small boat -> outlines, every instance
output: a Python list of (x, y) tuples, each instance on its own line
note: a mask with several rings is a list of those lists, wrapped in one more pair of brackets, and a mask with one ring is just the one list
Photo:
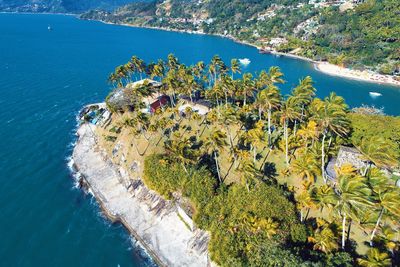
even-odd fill
[(373, 97), (377, 97), (382, 96), (382, 94), (377, 92), (369, 92), (370, 96)]
[(271, 49), (269, 47), (265, 48), (263, 47), (259, 49), (259, 53), (262, 54), (267, 54), (271, 53)]
[(52, 30), (52, 29), (50, 25), (48, 27), (49, 32), (50, 31)]
[(244, 59), (239, 59), (239, 62), (244, 66), (246, 66), (250, 64), (252, 62), (247, 58), (242, 58)]

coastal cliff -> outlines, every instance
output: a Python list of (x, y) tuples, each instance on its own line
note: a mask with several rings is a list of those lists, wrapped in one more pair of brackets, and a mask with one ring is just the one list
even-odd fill
[(208, 256), (207, 249), (209, 238), (207, 232), (197, 229), (191, 231), (179, 214), (178, 208), (173, 202), (165, 200), (157, 194), (146, 187), (141, 180), (135, 180), (127, 187), (124, 182), (128, 179), (126, 172), (121, 171), (121, 167), (117, 166), (108, 158), (106, 153), (98, 146), (95, 131), (96, 126), (86, 123), (80, 126), (77, 132), (78, 139), (73, 152), (74, 167), (81, 175), (83, 180), (98, 201), (107, 217), (114, 221), (120, 221), (139, 242), (144, 246), (147, 251), (160, 266), (211, 266)]

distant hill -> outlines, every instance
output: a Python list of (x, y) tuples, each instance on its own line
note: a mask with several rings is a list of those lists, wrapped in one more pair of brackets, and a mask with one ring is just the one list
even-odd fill
[(95, 19), (118, 23), (124, 23), (140, 26), (147, 26), (214, 34), (225, 35), (243, 41), (280, 52), (290, 53), (316, 60), (327, 61), (334, 64), (362, 70), (366, 68), (385, 74), (390, 74), (400, 76), (400, 0), (158, 0), (144, 3), (137, 2), (120, 7), (112, 12), (102, 11), (90, 11), (81, 16), (85, 19)]
[(134, 0), (0, 0), (0, 11), (19, 12), (48, 12), (71, 13), (81, 13), (87, 11), (91, 9), (97, 9), (110, 10), (114, 9), (119, 6), (127, 4), (136, 1)]

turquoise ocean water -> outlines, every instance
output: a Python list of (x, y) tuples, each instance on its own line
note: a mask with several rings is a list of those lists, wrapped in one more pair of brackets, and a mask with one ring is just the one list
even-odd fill
[[(94, 200), (74, 187), (74, 181), (67, 165), (74, 141), (75, 117), (82, 105), (103, 100), (109, 90), (105, 80), (108, 74), (117, 65), (126, 61), (133, 55), (137, 55), (147, 61), (165, 58), (168, 53), (175, 53), (183, 62), (190, 64), (200, 60), (208, 61), (215, 53), (227, 61), (233, 58), (248, 58), (252, 61), (246, 70), (256, 72), (273, 65), (279, 65), (286, 75), (287, 83), (282, 87), (285, 93), (302, 77), (309, 74), (315, 79), (319, 96), (325, 96), (332, 90), (344, 96), (350, 105), (371, 104), (384, 108), (387, 114), (400, 115), (400, 88), (342, 79), (325, 75), (315, 71), (309, 63), (292, 59), (258, 54), (256, 49), (216, 37), (185, 34), (102, 24), (98, 22), (81, 21), (73, 17), (56, 15), (0, 14), (0, 266), (147, 266), (152, 265), (121, 225), (111, 225), (102, 215)], [(370, 98), (369, 91), (380, 92), (382, 97)], [(52, 27), (52, 31), (47, 30), (48, 25)]]

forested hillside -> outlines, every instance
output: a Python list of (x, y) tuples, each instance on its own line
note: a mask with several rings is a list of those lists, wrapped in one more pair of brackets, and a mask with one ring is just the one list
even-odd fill
[(340, 1), (276, 0), (254, 0), (250, 1), (238, 0), (169, 0), (163, 1), (159, 0), (151, 3), (135, 3), (117, 9), (110, 13), (95, 11), (85, 14), (83, 18), (99, 19), (117, 23), (129, 23), (140, 26), (150, 26), (225, 35), (261, 46), (271, 46), (273, 50), (295, 54), (317, 60), (326, 60), (335, 64), (360, 69), (368, 68), (386, 74), (400, 74), (400, 1), (396, 0), (346, 0)]
[(111, 10), (119, 6), (133, 2), (135, 0), (0, 0), (0, 11), (21, 12), (44, 12), (77, 13), (84, 12), (91, 9), (98, 8), (106, 10)]

